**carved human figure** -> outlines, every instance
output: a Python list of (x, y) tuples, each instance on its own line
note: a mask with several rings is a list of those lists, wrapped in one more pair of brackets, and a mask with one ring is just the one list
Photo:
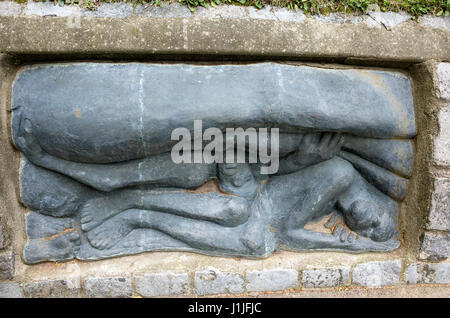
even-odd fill
[[(389, 240), (395, 233), (395, 219), (386, 211), (371, 208), (370, 202), (356, 201), (349, 203), (350, 198), (346, 198), (346, 191), (352, 186), (356, 173), (355, 169), (347, 161), (335, 157), (343, 141), (341, 135), (328, 133), (324, 134), (313, 133), (302, 135), (298, 151), (282, 160), (279, 174), (270, 178), (264, 182), (256, 182), (248, 164), (219, 164), (218, 175), (220, 189), (226, 191), (228, 195), (218, 193), (196, 194), (168, 191), (157, 193), (150, 191), (132, 191), (126, 195), (128, 199), (121, 198), (116, 206), (116, 212), (110, 209), (102, 211), (110, 217), (128, 205), (129, 209), (124, 210), (88, 233), (89, 240), (93, 246), (101, 249), (110, 248), (136, 228), (149, 228), (159, 230), (202, 250), (211, 251), (224, 250), (238, 254), (265, 255), (273, 251), (275, 244), (267, 245), (270, 227), (277, 227), (276, 240), (294, 249), (343, 249), (358, 250), (364, 248), (384, 250), (387, 244), (377, 243)], [(333, 235), (309, 231), (303, 227), (313, 219), (322, 217), (330, 213), (338, 201), (345, 219), (350, 221), (351, 229), (371, 239), (361, 238), (345, 229), (336, 228)], [(89, 214), (94, 219), (94, 213), (99, 213), (108, 198), (101, 198), (103, 202), (95, 207), (89, 201), (83, 209), (91, 210)], [(91, 219), (88, 215), (84, 221), (89, 223)], [(276, 224), (282, 219), (284, 224)], [(111, 199), (118, 198), (116, 193)]]
[[(167, 153), (144, 159), (106, 165), (77, 163), (50, 156), (42, 150), (33, 135), (33, 124), (26, 118), (22, 122), (22, 133), (17, 140), (21, 149), (27, 149), (26, 155), (33, 163), (69, 176), (80, 182), (101, 190), (111, 190), (108, 194), (88, 201), (81, 207), (81, 228), (85, 231), (91, 244), (98, 249), (109, 249), (136, 228), (146, 228), (159, 230), (200, 250), (213, 253), (224, 252), (236, 255), (267, 255), (277, 248), (277, 242), (292, 249), (308, 249), (385, 250), (389, 246), (381, 242), (388, 241), (395, 233), (395, 220), (389, 212), (379, 208), (372, 208), (370, 202), (358, 200), (347, 194), (358, 174), (350, 163), (336, 156), (344, 141), (341, 135), (332, 133), (309, 133), (298, 136), (298, 150), (281, 159), (279, 174), (258, 182), (248, 164), (174, 164)], [(335, 206), (339, 207), (350, 229), (369, 239), (365, 239), (340, 228), (336, 228), (334, 235), (308, 231), (304, 227), (309, 221), (322, 217), (332, 212)], [(182, 189), (170, 189), (146, 190), (123, 188), (143, 184), (168, 187), (195, 188), (218, 176), (220, 192), (192, 193)], [(269, 230), (275, 228), (274, 234)]]

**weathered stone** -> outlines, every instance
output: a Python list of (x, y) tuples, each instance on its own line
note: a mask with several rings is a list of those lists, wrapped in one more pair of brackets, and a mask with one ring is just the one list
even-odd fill
[(438, 116), (439, 124), (439, 134), (435, 137), (434, 142), (434, 159), (437, 164), (441, 165), (450, 166), (450, 108), (448, 107), (446, 108), (442, 108), (439, 112)]
[(420, 17), (419, 22), (421, 25), (437, 29), (448, 30), (450, 30), (450, 18), (442, 16), (438, 17), (434, 15), (428, 14), (430, 15), (425, 15)]
[(356, 265), (353, 270), (352, 275), (352, 283), (357, 285), (371, 287), (376, 287), (390, 285), (394, 285), (398, 284), (400, 275), (401, 267), (401, 260), (394, 260), (392, 261), (378, 261), (365, 263)]
[(0, 1), (0, 16), (19, 16), (22, 10), (22, 6), (19, 4), (12, 1)]
[(102, 3), (97, 9), (93, 11), (89, 10), (83, 10), (81, 13), (82, 16), (92, 17), (105, 18), (117, 18), (122, 19), (132, 15), (133, 11), (133, 7), (127, 3), (123, 2), (119, 2), (117, 3)]
[(3, 226), (1, 222), (1, 217), (0, 220), (0, 249), (4, 248), (4, 235)]
[(25, 15), (49, 16), (67, 17), (74, 14), (74, 13), (79, 11), (79, 6), (72, 6), (66, 5), (62, 6), (56, 5), (52, 2), (35, 2), (29, 1), (31, 2), (27, 2), (24, 12)]
[(135, 10), (135, 14), (139, 17), (144, 17), (167, 18), (187, 18), (192, 15), (188, 7), (177, 3), (162, 3), (160, 7), (153, 6), (137, 5)]
[(22, 285), (23, 290), (25, 297), (34, 298), (71, 298), (80, 297), (80, 287), (75, 285), (69, 280), (60, 279), (62, 280), (46, 280), (29, 282)]
[(21, 289), (18, 283), (13, 282), (11, 283), (0, 283), (0, 298), (23, 298), (22, 290)]
[[(104, 19), (81, 17), (82, 32), (74, 32), (65, 19), (50, 17), (46, 19), (37, 19), (33, 16), (28, 16), (18, 19), (14, 17), (4, 17), (0, 23), (0, 52), (23, 54), (39, 52), (45, 54), (71, 53), (81, 58), (92, 56), (103, 58), (113, 56), (117, 58), (125, 54), (136, 56), (166, 54), (173, 51), (179, 54), (202, 54), (218, 57), (226, 55), (267, 58), (277, 56), (286, 58), (309, 59), (316, 57), (323, 59), (342, 61), (347, 57), (362, 59), (366, 62), (378, 65), (408, 65), (432, 59), (447, 60), (449, 55), (448, 41), (450, 36), (448, 31), (438, 30), (411, 22), (398, 25), (389, 32), (382, 28), (371, 28), (370, 32), (359, 24), (346, 23), (337, 26), (332, 23), (324, 23), (307, 18), (299, 22), (287, 22), (275, 20), (246, 18), (242, 19), (213, 19), (198, 17), (194, 15), (183, 20), (177, 17), (161, 19), (157, 18), (135, 18), (132, 23), (124, 23), (123, 19), (116, 18)], [(52, 41), (48, 41), (47, 34), (52, 34)], [(358, 39), (357, 43), (346, 39)]]
[(226, 18), (239, 19), (247, 17), (247, 8), (243, 7), (235, 6), (218, 6), (214, 8), (208, 8), (200, 7), (195, 10), (194, 16), (202, 17), (207, 18)]
[(381, 24), (386, 27), (386, 29), (390, 30), (394, 27), (410, 19), (411, 17), (410, 15), (405, 13), (387, 12), (369, 12), (368, 15)]
[(190, 291), (189, 285), (188, 274), (187, 273), (179, 274), (170, 273), (165, 273), (147, 274), (136, 276), (134, 278), (136, 292), (144, 297), (161, 296), (173, 295), (188, 294)]
[(428, 284), (450, 284), (450, 263), (425, 264), (421, 263), (409, 265), (405, 271), (405, 279), (406, 283), (411, 284), (419, 284), (423, 283)]
[(425, 232), (423, 240), (422, 245), (419, 256), (420, 259), (434, 261), (439, 261), (448, 258), (450, 251), (450, 234), (442, 233), (437, 234), (433, 233)]
[[(437, 82), (440, 93), (441, 98), (446, 99), (450, 99), (450, 63), (439, 63), (436, 68), (437, 78)], [(449, 123), (447, 120), (447, 125), (449, 125)]]
[(248, 16), (253, 19), (266, 20), (273, 20), (287, 22), (300, 22), (306, 18), (305, 14), (301, 11), (296, 12), (293, 10), (288, 10), (285, 8), (278, 8), (269, 6), (265, 6), (261, 9), (257, 9), (253, 7), (247, 7), (248, 12)]
[(327, 15), (315, 15), (311, 17), (318, 21), (326, 23), (349, 24), (355, 24), (364, 25), (371, 28), (382, 28), (382, 25), (368, 15), (359, 15), (340, 13), (331, 13)]
[(0, 254), (0, 280), (3, 280), (12, 279), (14, 275), (14, 254), (11, 252), (6, 252), (2, 254)]
[(307, 288), (312, 287), (318, 288), (323, 287), (332, 287), (346, 285), (349, 283), (349, 279), (350, 267), (337, 267), (335, 268), (309, 269), (302, 270), (302, 286)]
[(89, 277), (85, 279), (84, 286), (87, 297), (100, 298), (117, 298), (132, 297), (132, 291), (131, 282), (130, 278), (122, 277), (107, 277), (103, 278)]
[(196, 271), (194, 277), (194, 290), (195, 294), (200, 295), (214, 294), (235, 293), (243, 293), (244, 289), (244, 280), (242, 275), (235, 273), (221, 272), (216, 269), (212, 268), (207, 268), (209, 269)]
[(247, 271), (246, 276), (248, 283), (246, 288), (248, 292), (265, 291), (272, 291), (288, 289), (295, 288), (298, 286), (298, 271), (291, 269), (267, 269), (260, 271), (256, 270), (252, 271)]
[(430, 214), (428, 220), (427, 228), (433, 230), (439, 230), (450, 231), (450, 179), (446, 178), (436, 178), (434, 182), (434, 189), (432, 197), (432, 202)]
[[(416, 131), (410, 79), (401, 73), (375, 70), (336, 69), (273, 63), (260, 63), (241, 65), (203, 65), (132, 63), (70, 63), (34, 66), (21, 71), (14, 82), (12, 104), (12, 139), (29, 161), (21, 169), (21, 199), (33, 212), (27, 215), (27, 239), (22, 258), (29, 264), (50, 260), (96, 259), (156, 250), (188, 250), (208, 254), (259, 257), (266, 257), (282, 245), (292, 250), (317, 249), (334, 249), (356, 251), (390, 251), (400, 246), (396, 236), (398, 207), (391, 202), (390, 197), (400, 202), (406, 195), (407, 179), (398, 175), (409, 175), (413, 154), (411, 140)], [(174, 129), (198, 124), (196, 118), (202, 118), (202, 130), (219, 127), (252, 127), (271, 124), (287, 128), (291, 133), (283, 133), (279, 149), (283, 156), (280, 175), (259, 186), (249, 165), (240, 165), (232, 174), (221, 172), (227, 165), (199, 163), (180, 165), (171, 158), (170, 151), (175, 143), (172, 137)], [(284, 239), (280, 222), (289, 222), (290, 211), (300, 203), (295, 198), (301, 193), (304, 200), (312, 200), (314, 208), (301, 211), (312, 215), (298, 218), (297, 231), (304, 227), (308, 219), (317, 217), (323, 205), (334, 205), (338, 199), (347, 202), (341, 212), (352, 216), (352, 230), (369, 240), (353, 240), (345, 231), (339, 235), (308, 233), (308, 242), (301, 238), (302, 232), (296, 231), (293, 237)], [(188, 189), (197, 188), (217, 176), (221, 189), (235, 197), (224, 196), (216, 192), (198, 194), (176, 191), (173, 187)], [(166, 191), (129, 189), (130, 184), (172, 188)], [(366, 213), (382, 220), (368, 228), (363, 224)], [(309, 83), (305, 93), (291, 94), (299, 83)], [(263, 226), (250, 216), (257, 213), (271, 225)], [(366, 183), (371, 183), (387, 196), (377, 195)], [(238, 190), (232, 178), (247, 180)], [(193, 94), (198, 90), (220, 92), (213, 94)], [(327, 149), (322, 149), (320, 138), (327, 138)], [(346, 132), (345, 137), (335, 133), (322, 133), (336, 130)], [(341, 198), (327, 193), (346, 193), (346, 198)], [(271, 111), (271, 105), (278, 105), (276, 114)], [(256, 177), (267, 178), (261, 169)], [(246, 231), (245, 222), (256, 230)], [(344, 191), (353, 186), (361, 191)], [(263, 213), (255, 210), (264, 205)], [(98, 127), (108, 127), (106, 133)]]

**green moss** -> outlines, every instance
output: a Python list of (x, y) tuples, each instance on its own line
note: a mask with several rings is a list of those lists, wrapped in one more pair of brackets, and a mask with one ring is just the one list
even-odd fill
[[(404, 11), (411, 14), (415, 19), (424, 14), (433, 14), (437, 16), (448, 16), (450, 13), (450, 0), (178, 0), (178, 2), (189, 7), (191, 11), (195, 11), (195, 7), (214, 7), (221, 4), (229, 4), (245, 6), (253, 6), (259, 9), (266, 5), (270, 5), (278, 7), (285, 7), (290, 10), (300, 11), (301, 9), (304, 13), (315, 14), (328, 14), (332, 12), (366, 13), (371, 5), (377, 5), (382, 12), (392, 11), (396, 12), (400, 11)], [(101, 2), (129, 2), (136, 5), (140, 4), (156, 6), (160, 6), (162, 2), (177, 2), (177, 0), (54, 0), (54, 2), (60, 5), (69, 4), (77, 4), (84, 8), (95, 10)], [(13, 0), (20, 3), (26, 2), (28, 0)], [(41, 2), (46, 0), (37, 0)]]

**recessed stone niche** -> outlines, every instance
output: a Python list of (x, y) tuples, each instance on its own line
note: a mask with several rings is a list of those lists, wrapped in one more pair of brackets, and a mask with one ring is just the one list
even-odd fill
[[(121, 63), (57, 63), (27, 66), (18, 71), (13, 83), (11, 103), (11, 132), (14, 145), (23, 153), (20, 171), (20, 198), (29, 210), (25, 218), (27, 241), (23, 250), (23, 259), (28, 265), (46, 261), (94, 260), (154, 251), (187, 251), (210, 255), (265, 258), (280, 250), (307, 251), (386, 252), (400, 247), (398, 221), (400, 206), (406, 195), (408, 180), (412, 175), (413, 140), (416, 130), (410, 78), (402, 72), (356, 68), (338, 69), (277, 63), (195, 65), (191, 64)], [(263, 163), (233, 162), (174, 163), (170, 152), (178, 142), (171, 133), (180, 126), (195, 135), (194, 122), (202, 120), (202, 135), (210, 128), (225, 132), (227, 128), (260, 129), (278, 129), (278, 144), (269, 144), (269, 151), (279, 151), (279, 169), (271, 174), (261, 174)], [(198, 150), (203, 150), (210, 144), (201, 142)], [(259, 146), (275, 135), (257, 141)], [(250, 152), (251, 142), (248, 138), (245, 151)]]

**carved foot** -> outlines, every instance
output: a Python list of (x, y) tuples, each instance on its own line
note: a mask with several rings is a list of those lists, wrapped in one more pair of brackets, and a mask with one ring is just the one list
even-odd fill
[(92, 246), (96, 248), (101, 250), (108, 249), (114, 246), (122, 239), (135, 229), (140, 218), (140, 214), (139, 210), (128, 210), (117, 215), (106, 221), (102, 224), (96, 228), (90, 231), (87, 236), (89, 241)]
[(132, 208), (128, 201), (124, 194), (118, 193), (112, 196), (108, 196), (92, 199), (88, 201), (82, 206), (80, 210), (81, 220), (81, 226), (82, 230), (87, 232), (95, 228), (100, 225), (106, 220), (128, 209)]
[(61, 261), (73, 259), (78, 252), (81, 242), (79, 233), (73, 229), (68, 229), (54, 236), (29, 240), (25, 247), (23, 255), (26, 263), (37, 263), (43, 261)]
[(66, 218), (57, 218), (43, 215), (35, 212), (31, 212), (31, 213), (27, 215), (26, 220), (27, 236), (31, 239), (41, 238), (55, 235), (65, 230), (73, 227), (72, 219)]

